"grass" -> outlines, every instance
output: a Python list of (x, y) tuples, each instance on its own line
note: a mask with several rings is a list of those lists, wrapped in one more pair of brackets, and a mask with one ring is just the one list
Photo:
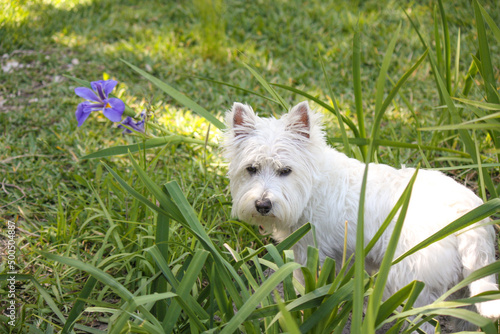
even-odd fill
[[(0, 172), (1, 176), (0, 217), (17, 222), (18, 264), (21, 272), (33, 278), (18, 285), (19, 310), (17, 331), (23, 325), (42, 332), (61, 329), (82, 289), (93, 303), (78, 323), (103, 329), (109, 321), (127, 321), (118, 311), (122, 301), (147, 296), (159, 268), (171, 271), (178, 281), (185, 274), (195, 280), (185, 286), (205, 291), (202, 284), (195, 285), (197, 275), (209, 279), (217, 270), (199, 266), (212, 257), (199, 251), (199, 240), (191, 235), (188, 222), (202, 221), (207, 237), (229, 262), (230, 254), (224, 243), (237, 254), (269, 244), (256, 236), (252, 228), (230, 219), (230, 202), (224, 163), (216, 146), (222, 133), (170, 96), (121, 61), (125, 60), (178, 90), (220, 119), (234, 101), (249, 102), (261, 115), (282, 114), (283, 106), (305, 99), (289, 89), (263, 84), (263, 80), (301, 90), (331, 108), (334, 101), (342, 114), (356, 126), (364, 123), (363, 133), (388, 141), (385, 145), (368, 150), (368, 146), (352, 145), (347, 151), (341, 133), (352, 140), (356, 133), (345, 123), (345, 134), (334, 113), (326, 114), (327, 132), (336, 147), (352, 154), (396, 166), (403, 164), (456, 169), (449, 171), (485, 198), (494, 198), (498, 192), (497, 124), (489, 131), (465, 129), (458, 133), (442, 126), (487, 116), (489, 112), (469, 102), (456, 109), (453, 97), (496, 104), (498, 96), (490, 88), (492, 82), (499, 86), (500, 43), (491, 27), (477, 34), (478, 10), (466, 1), (452, 5), (367, 1), (354, 8), (350, 2), (309, 1), (307, 7), (296, 1), (259, 4), (235, 1), (164, 2), (158, 1), (58, 1), (1, 2), (0, 44), (2, 69), (0, 73)], [(141, 170), (158, 186), (175, 180), (197, 216), (171, 221), (167, 247), (159, 241), (154, 213), (127, 191), (98, 159), (82, 160), (83, 156), (108, 147), (131, 144), (141, 139), (123, 135), (104, 118), (92, 116), (78, 129), (73, 115), (79, 100), (72, 91), (78, 85), (64, 75), (92, 81), (108, 76), (121, 82), (114, 93), (137, 111), (145, 109), (153, 120), (158, 121), (172, 134), (188, 136), (212, 145), (179, 143), (133, 155), (137, 161), (135, 169), (127, 156), (107, 157), (104, 162), (141, 195), (154, 202), (150, 187), (138, 179)], [(424, 44), (430, 47), (430, 54), (392, 98), (383, 113), (379, 114), (385, 96), (425, 51)], [(97, 275), (112, 275), (115, 287), (86, 279), (90, 270)], [(483, 61), (472, 80), (465, 77), (475, 56)], [(383, 59), (396, 30), (400, 30), (389, 64)], [(496, 23), (499, 19), (494, 2), (480, 2)], [(169, 267), (162, 267), (159, 254), (144, 251), (157, 244)], [(152, 310), (159, 319), (174, 296)], [(358, 30), (359, 51), (353, 65), (353, 38)], [(177, 329), (183, 329), (193, 317), (182, 313)], [(279, 306), (282, 313), (297, 320), (297, 310)], [(212, 292), (221, 306), (224, 298), (216, 286)], [(419, 144), (421, 148), (395, 146), (393, 142)], [(223, 19), (216, 22), (207, 12), (210, 7)], [(228, 328), (238, 325), (226, 309)], [(157, 292), (169, 286), (165, 281), (156, 280)], [(242, 89), (213, 83), (198, 77), (236, 85)], [(312, 328), (312, 321), (298, 324), (299, 329)], [(325, 278), (323, 284), (346, 286)], [(256, 296), (266, 296), (272, 282)], [(242, 325), (250, 333), (256, 322)], [(354, 72), (360, 77), (353, 89)], [(492, 67), (484, 62), (489, 54)], [(250, 74), (248, 66), (261, 75)], [(433, 126), (434, 131), (418, 131)], [(280, 274), (292, 269), (291, 263)], [(272, 254), (271, 244), (265, 249)]]

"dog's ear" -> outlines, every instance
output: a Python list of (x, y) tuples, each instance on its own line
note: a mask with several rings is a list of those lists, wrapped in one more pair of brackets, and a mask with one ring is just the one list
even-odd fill
[(235, 102), (232, 107), (232, 110), (227, 114), (226, 119), (227, 124), (234, 133), (235, 136), (243, 135), (247, 135), (255, 129), (255, 120), (256, 116), (252, 108), (249, 106), (241, 103)]
[(287, 129), (295, 132), (309, 139), (310, 127), (310, 119), (309, 114), (310, 110), (307, 100), (298, 104), (290, 110), (287, 116)]

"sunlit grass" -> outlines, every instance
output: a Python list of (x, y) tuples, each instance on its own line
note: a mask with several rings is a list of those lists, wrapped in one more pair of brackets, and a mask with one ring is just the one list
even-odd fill
[[(343, 115), (355, 119), (351, 56), (353, 33), (359, 23), (362, 33), (361, 76), (368, 131), (372, 125), (376, 76), (394, 30), (401, 24), (401, 32), (389, 71), (389, 77), (395, 80), (425, 51), (397, 1), (367, 1), (354, 8), (350, 2), (310, 1), (305, 8), (300, 1), (270, 2), (258, 7), (255, 3), (228, 0), (215, 17), (199, 17), (200, 7), (217, 1), (202, 1), (196, 9), (190, 2), (136, 1), (2, 1), (0, 15), (0, 62), (15, 61), (20, 65), (10, 72), (0, 71), (0, 161), (20, 157), (0, 164), (3, 184), (16, 184), (20, 189), (6, 186), (0, 197), (0, 216), (18, 220), (24, 234), (19, 240), (26, 272), (39, 279), (65, 315), (69, 313), (76, 295), (88, 278), (85, 273), (40, 257), (32, 251), (39, 250), (80, 259), (112, 274), (134, 292), (154, 273), (153, 260), (142, 252), (154, 244), (155, 215), (124, 191), (98, 160), (78, 160), (84, 155), (112, 146), (129, 144), (139, 141), (138, 137), (126, 136), (103, 116), (93, 114), (81, 128), (76, 127), (74, 111), (80, 100), (74, 94), (75, 83), (68, 81), (63, 74), (91, 81), (110, 76), (120, 82), (115, 93), (138, 113), (146, 109), (151, 117), (170, 132), (205, 140), (208, 134), (208, 145), (179, 144), (133, 155), (158, 185), (176, 180), (213, 240), (219, 245), (226, 243), (237, 251), (260, 245), (259, 240), (248, 232), (251, 228), (231, 221), (225, 166), (219, 148), (221, 132), (176, 102), (128, 68), (120, 59), (126, 60), (169, 83), (222, 120), (223, 113), (236, 101), (250, 104), (263, 116), (285, 112), (280, 106), (246, 92), (193, 77), (198, 76), (230, 83), (260, 94), (268, 94), (241, 64), (240, 59), (256, 68), (268, 81), (298, 88), (331, 105), (331, 96), (326, 86), (318, 57), (323, 57), (334, 95)], [(429, 63), (425, 61), (389, 107), (380, 130), (380, 138), (404, 142), (430, 144), (432, 133), (415, 131), (419, 127), (436, 125), (442, 111)], [(459, 65), (461, 75), (467, 71), (476, 44), (471, 8), (466, 0), (448, 8), (453, 51), (458, 27), (461, 31), (461, 55)], [(435, 168), (469, 164), (471, 159), (446, 153), (382, 147), (376, 160), (396, 166), (403, 164), (415, 165), (426, 157)], [(44, 329), (60, 322), (32, 283), (26, 283), (23, 294), (26, 322)], [(177, 223), (172, 223), (169, 260), (175, 273), (181, 272), (185, 254), (198, 249), (195, 239)], [(98, 285), (91, 297), (96, 303), (81, 323), (108, 319), (99, 307), (116, 308), (116, 296), (108, 286)], [(421, 32), (433, 47), (433, 5), (412, 3), (402, 7), (420, 22)], [(153, 199), (138, 180), (126, 156), (103, 159), (143, 195)], [(491, 134), (475, 136), (486, 164), (495, 160)], [(323, 111), (328, 137), (340, 137), (337, 118), (331, 112)], [(477, 188), (478, 176), (468, 170), (452, 172)], [(289, 105), (304, 99), (287, 91), (277, 89)], [(481, 81), (478, 77), (469, 97), (482, 99)], [(498, 43), (491, 43), (493, 64), (499, 64), (500, 55)], [(458, 148), (457, 135), (444, 138), (451, 149)], [(498, 20), (495, 4), (484, 1), (487, 9)], [(394, 84), (386, 82), (387, 91)], [(474, 115), (462, 109), (467, 117)]]
[(47, 5), (51, 6), (57, 9), (68, 10), (72, 10), (74, 7), (79, 6), (91, 4), (92, 0), (41, 0), (39, 1), (27, 1), (27, 3), (35, 3)]

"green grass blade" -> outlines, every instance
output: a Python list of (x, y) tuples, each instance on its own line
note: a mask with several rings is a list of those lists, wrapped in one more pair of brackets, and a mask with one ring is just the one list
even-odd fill
[[(500, 130), (500, 123), (493, 124), (489, 123), (489, 124), (484, 123), (474, 124), (468, 123), (456, 124), (446, 125), (426, 127), (421, 128), (418, 130), (424, 131), (447, 130)], [(474, 148), (474, 153), (478, 156), (479, 152)], [(475, 158), (472, 160), (477, 161), (477, 159)]]
[[(480, 327), (486, 334), (497, 334), (496, 327), (491, 320), (488, 319), (481, 316), (475, 312), (462, 309), (454, 309), (457, 307), (466, 305), (466, 304), (450, 302), (440, 302), (442, 303), (431, 304), (427, 306), (417, 308), (397, 314), (387, 319), (384, 323), (388, 323), (398, 319), (401, 319), (416, 315), (446, 315), (465, 320)], [(415, 329), (409, 328), (405, 332), (410, 332)]]
[[(168, 182), (165, 186), (172, 199), (186, 222), (195, 234), (200, 242), (212, 255), (219, 267), (221, 279), (227, 283), (226, 288), (227, 288), (237, 307), (241, 306), (244, 300), (248, 299), (249, 295), (240, 276), (229, 262), (223, 258), (219, 251), (215, 246), (205, 230), (199, 221), (194, 211), (187, 201), (180, 188), (176, 182)], [(237, 290), (229, 277), (230, 273), (231, 278), (235, 280), (240, 289), (239, 291)]]
[(189, 143), (203, 145), (206, 143), (202, 140), (199, 140), (179, 135), (164, 136), (166, 137), (154, 138), (148, 139), (143, 142), (129, 145), (124, 145), (107, 148), (92, 153), (84, 156), (79, 159), (83, 160), (90, 159), (101, 158), (120, 155), (126, 154), (129, 152), (133, 153), (145, 150), (162, 146), (171, 145), (182, 143)]
[[(414, 281), (415, 285), (410, 294), (407, 301), (404, 306), (402, 310), (402, 311), (406, 311), (411, 310), (418, 297), (423, 289), (424, 289), (425, 285), (423, 282), (419, 281)], [(393, 334), (394, 333), (400, 333), (400, 329), (404, 324), (406, 319), (401, 319), (393, 326), (389, 332), (389, 333)], [(385, 319), (381, 319), (382, 322)], [(381, 326), (381, 323), (378, 325)]]
[(468, 322), (476, 325), (482, 329), (485, 334), (498, 334), (495, 324), (489, 319), (483, 317), (472, 311), (467, 310), (463, 309), (440, 309), (438, 314), (442, 316), (449, 316), (467, 321)]
[(286, 309), (285, 305), (281, 299), (280, 295), (275, 291), (275, 297), (280, 313), (282, 314), (284, 327), (283, 329), (288, 333), (293, 334), (301, 334), (301, 332), (295, 320), (295, 319), (290, 312)]
[(351, 156), (351, 149), (349, 143), (347, 134), (344, 126), (344, 122), (335, 98), (325, 67), (324, 62), (321, 56), (319, 58), (324, 76), (332, 101), (334, 107), (334, 111), (337, 118), (341, 134), (342, 141), (344, 145), (344, 152), (347, 156)]
[(186, 222), (189, 226), (199, 237), (203, 239), (202, 241), (210, 246), (210, 250), (217, 251), (212, 241), (208, 235), (205, 228), (200, 223), (196, 214), (191, 206), (187, 201), (178, 184), (174, 181), (165, 184), (165, 188), (171, 197), (172, 202), (176, 206), (182, 217), (182, 220)]
[[(477, 155), (476, 160), (478, 165), (478, 169), (479, 183), (481, 184), (485, 184), (485, 182), (483, 172), (482, 162), (481, 157), (479, 152), (478, 141), (475, 135), (475, 132), (473, 132), (474, 137), (474, 141), (476, 145), (476, 151)], [(480, 189), (481, 193), (481, 199), (485, 202), (487, 201), (487, 197), (485, 187), (481, 187)], [(500, 123), (498, 128), (500, 129)]]
[[(307, 268), (310, 275), (311, 281), (309, 282), (306, 281), (306, 293), (308, 292), (316, 289), (317, 275), (317, 274), (319, 270), (320, 263), (319, 262), (319, 251), (316, 247), (308, 246), (307, 251), (307, 257), (306, 264), (305, 268)], [(300, 269), (304, 269), (304, 266), (303, 268)]]
[[(464, 157), (471, 157), (468, 153), (447, 148), (435, 146), (421, 145), (409, 143), (405, 143), (394, 141), (381, 139), (377, 139), (374, 141), (376, 146), (385, 146), (399, 148), (415, 149), (416, 150), (421, 149), (425, 150), (438, 151), (445, 152)], [(349, 138), (348, 140), (350, 144), (359, 145), (369, 145), (369, 139), (355, 138)], [(330, 138), (326, 139), (331, 143), (342, 143), (342, 138)]]
[(156, 293), (148, 295), (134, 297), (133, 301), (134, 301), (135, 306), (136, 304), (137, 306), (155, 302), (161, 300), (173, 298), (179, 295), (176, 294), (171, 292), (165, 292), (163, 293)]
[[(349, 301), (352, 296), (354, 287), (351, 280), (351, 283), (346, 284), (340, 288), (333, 294), (326, 299), (316, 311), (307, 319), (305, 319), (304, 323), (300, 327), (302, 333), (308, 333), (317, 323), (326, 318), (330, 315), (333, 309), (343, 302)], [(352, 330), (353, 325), (351, 323), (351, 333), (357, 333)], [(361, 331), (358, 333), (362, 333)]]
[[(250, 94), (269, 101), (279, 104), (281, 103), (279, 101), (269, 97), (262, 94), (260, 94), (252, 90), (246, 89), (242, 87), (231, 84), (224, 82), (212, 79), (199, 76), (191, 76), (194, 78), (199, 79), (210, 82), (225, 86), (239, 90), (248, 94)], [(271, 85), (275, 85), (273, 84), (271, 83)]]
[(109, 227), (102, 242), (102, 246), (99, 250), (94, 257), (93, 262), (95, 264), (100, 261), (101, 261), (105, 247), (104, 247), (107, 243), (110, 237), (112, 237), (116, 244), (117, 248), (121, 251), (124, 249), (123, 242), (121, 238), (117, 232), (117, 225), (114, 221), (106, 205), (99, 194), (94, 188), (93, 186), (89, 184), (89, 187), (92, 191), (96, 199), (100, 206), (104, 216), (109, 223)]
[(371, 154), (373, 150), (373, 141), (370, 139), (370, 148), (365, 167), (361, 186), (360, 197), (358, 212), (358, 219), (356, 225), (356, 242), (355, 249), (354, 276), (353, 308), (352, 319), (352, 327), (351, 332), (356, 333), (362, 333), (362, 323), (364, 303), (364, 278), (365, 274), (364, 265), (365, 254), (364, 247), (364, 207), (369, 166), (369, 159), (371, 158)]
[(413, 186), (414, 180), (412, 179), (405, 189), (396, 203), (384, 221), (379, 229), (375, 234), (368, 244), (365, 249), (365, 254), (368, 254), (378, 241), (399, 211), (399, 210), (408, 199), (407, 197), (411, 191), (408, 187)]
[(481, 12), (480, 6), (477, 0), (474, 0), (473, 3), (476, 22), (476, 26), (479, 45), (479, 54), (482, 66), (482, 70), (481, 73), (483, 77), (486, 94), (488, 102), (495, 103), (500, 103), (500, 101), (496, 93), (496, 81), (494, 75), (495, 72), (492, 64), (490, 51), (486, 35), (486, 31), (482, 13)]
[(465, 80), (464, 88), (462, 90), (462, 95), (466, 97), (467, 96), (468, 96), (472, 87), (474, 83), (474, 78), (478, 71), (478, 68), (474, 59), (474, 57), (469, 67)]
[(83, 87), (91, 88), (91, 85), (89, 81), (84, 80), (65, 74), (63, 74), (63, 76), (69, 79), (74, 81), (79, 84)]
[(162, 213), (158, 213), (156, 221), (155, 245), (157, 245), (158, 249), (165, 260), (168, 260), (168, 256), (169, 248), (168, 246), (170, 230), (170, 221), (169, 216), (165, 215)]
[(447, 298), (454, 293), (465, 287), (474, 281), (492, 275), (497, 275), (500, 271), (500, 260), (492, 263), (486, 266), (475, 271), (468, 276), (459, 283), (452, 288), (436, 300), (436, 302), (444, 301)]
[(368, 155), (366, 159), (366, 165), (361, 186), (359, 207), (358, 212), (358, 219), (356, 231), (356, 241), (355, 258), (357, 259), (354, 264), (354, 286), (353, 309), (353, 318), (352, 322), (354, 326), (353, 332), (361, 332), (364, 298), (364, 263), (365, 253), (364, 246), (364, 207), (367, 179), (370, 159), (374, 152), (374, 141), (377, 137), (378, 132), (383, 114), (401, 87), (421, 63), (427, 55), (427, 50), (417, 61), (402, 77), (392, 89), (375, 116), (374, 125), (372, 129), (372, 133), (368, 150)]
[[(161, 255), (165, 261), (168, 261), (169, 246), (170, 228), (170, 217), (162, 213), (158, 213), (156, 220), (155, 243)], [(164, 319), (167, 311), (167, 306), (165, 300), (159, 300), (155, 305), (153, 310), (154, 314), (157, 319)], [(163, 276), (159, 276), (153, 283), (154, 291), (160, 293), (167, 292), (167, 281)]]
[(490, 28), (494, 36), (498, 43), (500, 43), (500, 29), (495, 22), (481, 4), (480, 5), (478, 1), (476, 1), (477, 5), (479, 8), (484, 19), (486, 21)]
[(456, 100), (465, 104), (473, 106), (490, 111), (500, 110), (500, 104), (487, 102), (477, 101), (461, 98), (453, 98)]
[(434, 21), (434, 34), (435, 46), (436, 54), (437, 68), (439, 69), (440, 73), (443, 73), (444, 67), (443, 53), (443, 49), (441, 43), (441, 39), (439, 31), (438, 23), (437, 10), (435, 5), (434, 8), (433, 13)]
[[(320, 287), (315, 290), (301, 296), (289, 302), (286, 307), (288, 311), (292, 312), (302, 310), (319, 306), (324, 302), (325, 298), (330, 298), (328, 296), (336, 292), (330, 293), (331, 284), (325, 285), (327, 286)], [(277, 321), (279, 319), (279, 315), (275, 314), (275, 317), (273, 321)], [(352, 280), (349, 288), (345, 289), (352, 289)]]
[(219, 129), (224, 129), (225, 127), (224, 123), (219, 120), (207, 110), (189, 98), (174, 88), (146, 72), (131, 64), (124, 60), (121, 60), (130, 67), (155, 85), (178, 102), (207, 120)]
[[(224, 322), (229, 321), (234, 314), (232, 302), (229, 299), (224, 286), (225, 282), (222, 281), (218, 272), (215, 263), (212, 263), (211, 268), (210, 266), (211, 287), (214, 298), (221, 313), (221, 317)], [(213, 322), (214, 306), (212, 306), (210, 310), (210, 320), (212, 324)]]
[[(297, 296), (294, 289), (292, 277), (286, 277), (283, 282), (283, 291), (285, 300), (291, 300), (296, 298)], [(274, 245), (270, 244), (265, 246), (265, 248), (270, 256), (272, 257), (272, 261), (276, 264), (278, 268), (284, 265), (285, 261), (283, 260), (282, 255)]]
[[(366, 138), (365, 118), (363, 108), (362, 94), (361, 81), (361, 36), (358, 26), (354, 34), (353, 43), (353, 82), (355, 101), (356, 112), (358, 124), (358, 129), (360, 138)], [(360, 148), (365, 160), (367, 157), (367, 146), (361, 146)]]
[[(311, 95), (301, 90), (288, 86), (280, 84), (271, 84), (271, 85), (287, 90), (305, 97), (310, 100), (321, 106), (327, 110), (335, 114), (336, 113), (335, 108), (333, 108), (328, 104), (324, 102), (318, 98)], [(359, 132), (354, 122), (350, 119), (343, 115), (340, 115), (343, 121), (349, 128), (353, 133), (355, 137), (359, 137)]]
[[(466, 164), (468, 165), (463, 165), (446, 167), (432, 168), (433, 170), (448, 171), (452, 170), (471, 169), (476, 169), (480, 166), (477, 164)], [(481, 166), (485, 168), (498, 168), (500, 167), (500, 163), (482, 163)]]
[(381, 109), (384, 96), (384, 89), (388, 70), (395, 46), (396, 42), (399, 37), (401, 27), (401, 23), (397, 29), (395, 33), (388, 46), (383, 59), (381, 69), (378, 77), (376, 83), (375, 110), (379, 110)]
[[(281, 253), (282, 252), (287, 249), (289, 249), (297, 242), (308, 233), (311, 229), (311, 225), (312, 224), (309, 223), (305, 224), (295, 231), (289, 236), (284, 240), (277, 245), (276, 246), (277, 251)], [(267, 254), (262, 258), (267, 260), (271, 260), (271, 256)]]
[(279, 102), (279, 103), (285, 111), (289, 111), (289, 106), (285, 101), (271, 86), (257, 71), (250, 66), (244, 62), (241, 62), (261, 84), (265, 89), (267, 91), (268, 91), (275, 100)]
[(77, 323), (74, 327), (77, 329), (78, 329), (85, 332), (85, 333), (96, 334), (107, 334), (107, 332), (105, 331), (90, 327), (78, 324)]
[[(203, 321), (202, 322), (199, 318), (199, 314), (194, 311), (186, 302), (182, 297), (176, 295), (175, 300), (182, 309), (185, 312), (189, 319), (190, 331), (190, 333), (196, 333), (205, 332), (207, 328), (204, 324), (205, 323), (207, 319), (203, 319)], [(162, 333), (167, 333), (167, 331), (162, 330), (161, 334)], [(167, 316), (171, 316), (170, 312)]]
[(335, 260), (327, 256), (324, 260), (323, 265), (322, 263), (320, 274), (317, 281), (317, 287), (321, 287), (332, 282), (335, 277)]
[(169, 212), (168, 212), (157, 206), (133, 188), (127, 184), (125, 180), (124, 180), (110, 167), (102, 161), (101, 162), (123, 188), (126, 191), (131, 195), (150, 208), (155, 212), (159, 212), (163, 214), (176, 220), (181, 217), (174, 213), (173, 215)]
[(78, 269), (84, 271), (88, 273), (98, 280), (104, 284), (109, 286), (116, 294), (126, 301), (131, 301), (134, 295), (130, 292), (120, 283), (113, 277), (105, 272), (87, 263), (82, 262), (82, 261), (53, 254), (40, 251), (36, 251), (41, 255), (49, 259)]
[(90, 294), (93, 290), (97, 282), (97, 281), (94, 277), (90, 276), (81, 291), (77, 299), (73, 305), (67, 319), (61, 332), (62, 334), (66, 334), (71, 333), (79, 317), (82, 313), (84, 309), (85, 304), (85, 300), (89, 298)]
[[(59, 309), (57, 305), (53, 299), (47, 291), (34, 277), (30, 275), (18, 274), (13, 275), (9, 274), (0, 274), (0, 280), (6, 280), (15, 275), (16, 280), (29, 280), (31, 281), (47, 304), (61, 322), (64, 323), (66, 320), (63, 314)], [(42, 255), (48, 254), (50, 253), (45, 253), (35, 250), (35, 252)]]
[(458, 85), (460, 74), (460, 62), (461, 42), (461, 31), (459, 27), (458, 31), (457, 42), (456, 54), (455, 58), (454, 75), (455, 79), (454, 82), (454, 89), (451, 95), (455, 95), (456, 91), (458, 91)]
[(176, 220), (181, 224), (186, 222), (182, 215), (180, 211), (170, 198), (165, 194), (159, 186), (155, 184), (145, 171), (141, 168), (134, 158), (130, 152), (129, 154), (129, 158), (137, 174), (143, 183), (149, 191), (158, 201), (160, 203), (160, 207), (166, 208), (169, 215)]
[(403, 254), (393, 261), (393, 265), (401, 261), (408, 256), (426, 247), (431, 244), (443, 239), (448, 236), (465, 228), (479, 221), (492, 215), (500, 210), (500, 198), (494, 198), (462, 216), (431, 236), (421, 242)]
[(341, 334), (343, 333), (347, 323), (349, 320), (349, 314), (351, 309), (352, 303), (348, 302), (343, 305), (343, 306), (341, 310), (337, 316), (333, 318), (328, 320), (328, 326), (326, 327), (325, 328), (324, 332), (328, 333), (337, 334)]
[[(164, 259), (157, 246), (155, 245), (145, 250), (150, 254), (157, 265), (174, 290), (179, 289), (180, 284), (170, 269), (168, 264), (166, 260)], [(192, 295), (188, 294), (184, 299), (188, 304), (193, 311), (202, 319), (208, 319), (209, 317), (207, 313), (203, 308), (196, 300)]]
[[(425, 49), (429, 49), (425, 40), (421, 34), (415, 21), (413, 20), (412, 19), (408, 13), (404, 8), (402, 8), (405, 15), (407, 17), (418, 36), (424, 48)], [(434, 21), (436, 21), (435, 19)]]
[[(460, 115), (455, 106), (451, 97), (446, 90), (444, 83), (440, 75), (436, 71), (436, 65), (433, 58), (430, 56), (430, 62), (433, 69), (435, 73), (436, 80), (438, 87), (442, 94), (445, 103), (450, 113), (452, 122), (455, 124), (461, 123)], [(474, 163), (478, 163), (476, 160), (477, 157), (476, 146), (472, 139), (471, 135), (464, 129), (458, 129), (458, 132), (467, 152), (469, 153)], [(481, 186), (485, 186), (493, 197), (498, 197), (498, 194), (496, 193), (496, 189), (491, 179), (489, 172), (485, 169), (483, 169), (483, 173), (485, 182), (486, 183)]]
[[(225, 243), (224, 246), (229, 252), (233, 258), (236, 262), (235, 267), (238, 266), (238, 270), (242, 272), (249, 285), (252, 289), (257, 289), (259, 285), (253, 274), (250, 270), (248, 265), (245, 263), (249, 260), (243, 260), (238, 252), (232, 248), (229, 244)], [(254, 257), (254, 255), (250, 253), (249, 257)]]
[(419, 170), (417, 168), (401, 196), (402, 202), (402, 206), (384, 255), (376, 280), (372, 293), (369, 298), (367, 310), (364, 323), (363, 324), (364, 332), (371, 332), (375, 330), (379, 306), (382, 300), (384, 290), (386, 286), (387, 280), (397, 246), (409, 205), (413, 186)]
[(376, 139), (377, 137), (377, 133), (380, 129), (380, 125), (384, 114), (388, 107), (392, 102), (395, 97), (398, 93), (400, 89), (404, 84), (420, 65), (427, 56), (429, 52), (426, 50), (422, 55), (410, 69), (400, 78), (396, 84), (391, 90), (379, 109), (376, 112), (374, 123), (372, 130), (371, 138)]
[[(426, 285), (422, 282), (418, 281), (414, 281), (409, 284), (398, 291), (391, 296), (384, 302), (380, 306), (378, 310), (376, 322), (375, 323), (377, 327), (385, 320), (392, 315), (394, 311), (403, 304), (404, 301), (408, 299), (409, 303), (411, 303), (410, 299), (414, 294), (415, 296), (414, 300)], [(407, 305), (405, 305), (405, 310), (407, 309)]]
[[(175, 291), (181, 300), (186, 300), (195, 283), (198, 278), (200, 273), (204, 266), (209, 254), (209, 252), (202, 250), (197, 250), (194, 255), (185, 274), (184, 275), (179, 285)], [(166, 315), (163, 326), (165, 333), (171, 333), (173, 330), (181, 313), (183, 307), (176, 298), (175, 301), (170, 306)], [(185, 303), (185, 307), (190, 308)]]
[[(436, 78), (437, 72), (440, 68), (440, 64), (442, 64), (442, 60), (440, 60), (442, 56), (442, 51), (440, 45), (440, 40), (437, 29), (437, 20), (438, 19), (434, 18), (435, 26), (435, 34), (436, 52), (437, 56), (433, 54), (425, 40), (421, 34), (416, 23), (404, 9), (403, 10), (409, 21), (416, 32), (425, 50), (429, 51), (429, 59), (432, 59), (436, 63), (437, 63), (436, 67), (433, 72), (434, 77)], [(442, 91), (438, 91), (440, 96), (440, 101), (444, 100), (443, 99), (441, 92)], [(435, 139), (433, 137), (433, 142)], [(435, 13), (434, 16), (435, 18)]]
[(282, 281), (295, 270), (299, 268), (300, 265), (292, 262), (283, 265), (264, 282), (245, 303), (234, 316), (226, 325), (221, 332), (221, 334), (233, 334), (238, 328), (248, 317), (255, 309), (260, 302), (270, 294), (273, 289)]
[(444, 46), (445, 56), (444, 63), (446, 83), (449, 94), (452, 94), (451, 82), (451, 47), (449, 30), (447, 21), (442, 2), (442, 0), (438, 0), (439, 9), (443, 28), (444, 42)]
[[(358, 219), (356, 225), (356, 240), (354, 270), (354, 285), (353, 302), (352, 325), (351, 331), (355, 333), (361, 333), (362, 327), (363, 308), (364, 300), (364, 260), (365, 256), (364, 249), (364, 206), (369, 164), (373, 150), (373, 141), (376, 136), (372, 136), (369, 141), (369, 149), (365, 146), (360, 147), (364, 159), (366, 164), (361, 186), (360, 197), (358, 212)], [(356, 110), (358, 120), (359, 132), (361, 138), (366, 138), (366, 131), (364, 123), (364, 115), (362, 105), (361, 74), (360, 73), (361, 62), (360, 49), (360, 33), (359, 26), (354, 35), (353, 42), (353, 80)], [(372, 129), (374, 134), (376, 134), (375, 124)]]

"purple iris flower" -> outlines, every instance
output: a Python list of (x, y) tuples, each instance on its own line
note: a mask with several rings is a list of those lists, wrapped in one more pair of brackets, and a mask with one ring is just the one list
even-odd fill
[(145, 130), (145, 112), (142, 112), (141, 115), (142, 120), (135, 122), (134, 121), (130, 116), (127, 116), (125, 120), (121, 122), (118, 126), (118, 128), (124, 128), (123, 133), (130, 133), (134, 132), (129, 129), (124, 127), (123, 125), (125, 125), (134, 130), (138, 132), (144, 132)]
[(79, 96), (89, 101), (82, 102), (78, 106), (75, 114), (78, 122), (78, 126), (82, 125), (88, 117), (92, 111), (101, 110), (106, 117), (113, 122), (119, 122), (125, 109), (125, 105), (124, 102), (117, 98), (108, 98), (109, 93), (114, 89), (118, 82), (114, 80), (100, 80), (98, 81), (91, 82), (92, 89), (85, 87), (79, 87), (75, 89), (75, 93)]

